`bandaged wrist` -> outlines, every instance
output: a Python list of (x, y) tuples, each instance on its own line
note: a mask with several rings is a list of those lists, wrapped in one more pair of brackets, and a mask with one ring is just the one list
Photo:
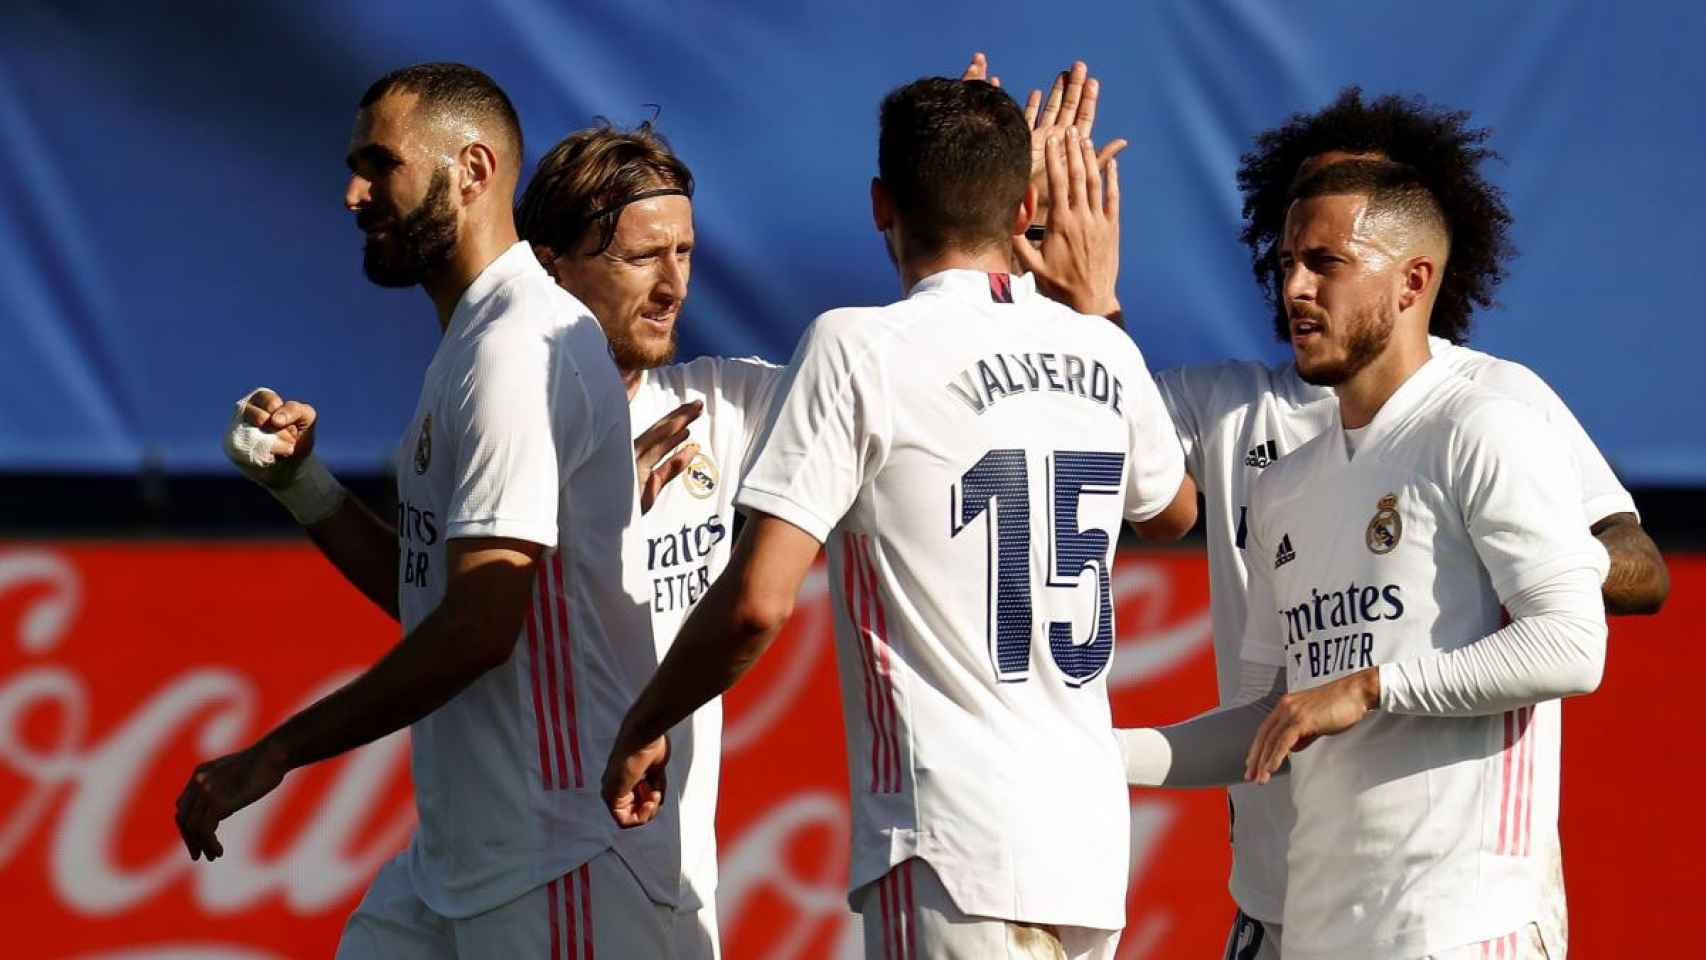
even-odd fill
[(310, 456), (297, 470), (290, 483), (281, 488), (267, 488), (301, 525), (310, 526), (328, 518), (341, 507), (347, 492), (317, 457)]

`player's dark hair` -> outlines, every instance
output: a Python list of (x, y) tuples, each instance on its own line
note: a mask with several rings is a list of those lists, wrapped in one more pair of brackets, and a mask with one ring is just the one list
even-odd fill
[(1294, 201), (1324, 196), (1352, 194), (1368, 197), (1367, 210), (1371, 212), (1392, 212), (1437, 234), (1449, 242), (1451, 236), (1450, 229), (1442, 209), (1418, 170), (1408, 165), (1384, 160), (1347, 160), (1317, 168), (1289, 191), (1289, 200)]
[(514, 163), (518, 170), (523, 150), (523, 137), (519, 117), (509, 97), (486, 73), (464, 64), (444, 62), (417, 64), (387, 73), (372, 84), (358, 103), (365, 110), (390, 92), (413, 93), (420, 97), (416, 110), (433, 110), (449, 115), (467, 117), (496, 124), (499, 132), (509, 139)]
[(1383, 96), (1365, 104), (1359, 87), (1347, 87), (1332, 104), (1313, 114), (1296, 114), (1284, 124), (1257, 136), (1253, 149), (1242, 157), (1238, 173), (1245, 223), (1240, 239), (1251, 250), (1253, 275), (1275, 309), (1275, 334), (1282, 340), (1290, 337), (1275, 254), (1293, 189), (1305, 160), (1329, 151), (1378, 154), (1414, 169), (1442, 212), (1451, 237), (1451, 253), (1432, 315), (1431, 332), (1459, 344), (1466, 339), (1475, 309), (1495, 306), (1495, 294), (1516, 251), (1509, 236), (1512, 219), (1501, 192), (1481, 175), (1480, 164), (1499, 155), (1485, 144), (1490, 131), (1470, 126), (1468, 112), (1444, 110), (1418, 97)]
[(908, 249), (931, 255), (949, 247), (972, 252), (1007, 243), (1015, 212), (1025, 196), (1030, 171), (1030, 131), (1017, 104), (1004, 91), (985, 82), (934, 77), (917, 80), (888, 93), (881, 105), (878, 157), (879, 177), (892, 195), (907, 232)]
[(679, 190), (691, 199), (694, 188), (693, 174), (649, 121), (626, 131), (603, 120), (596, 126), (578, 131), (560, 141), (540, 159), (516, 209), (516, 222), (522, 240), (549, 247), (559, 255), (581, 250), (590, 231), (595, 240), (588, 255), (602, 253), (612, 243), (622, 207), (638, 194), (659, 188)]

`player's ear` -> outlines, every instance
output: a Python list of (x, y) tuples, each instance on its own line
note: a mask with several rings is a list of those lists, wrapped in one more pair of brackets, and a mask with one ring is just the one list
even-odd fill
[(1402, 275), (1402, 287), (1400, 291), (1398, 305), (1400, 310), (1407, 310), (1425, 298), (1429, 291), (1437, 272), (1437, 264), (1431, 256), (1422, 255), (1412, 259), (1405, 265)]
[(886, 232), (894, 226), (895, 216), (895, 207), (892, 194), (879, 178), (873, 176), (870, 187), (873, 222), (878, 232)]
[(459, 188), (464, 203), (471, 202), (484, 193), (494, 182), (497, 172), (497, 158), (491, 147), (483, 142), (476, 141), (465, 145), (459, 153), (457, 165), (464, 179)]
[(1012, 235), (1021, 236), (1026, 234), (1037, 213), (1038, 195), (1034, 184), (1028, 183), (1023, 197), (1015, 213), (1014, 218), (1010, 231)]

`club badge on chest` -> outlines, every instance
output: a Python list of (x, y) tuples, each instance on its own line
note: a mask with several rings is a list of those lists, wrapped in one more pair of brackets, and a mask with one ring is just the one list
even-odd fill
[(1377, 511), (1366, 528), (1365, 541), (1369, 550), (1376, 555), (1383, 555), (1392, 552), (1398, 545), (1401, 539), (1403, 530), (1402, 518), (1397, 510), (1397, 495), (1389, 493), (1378, 500)]

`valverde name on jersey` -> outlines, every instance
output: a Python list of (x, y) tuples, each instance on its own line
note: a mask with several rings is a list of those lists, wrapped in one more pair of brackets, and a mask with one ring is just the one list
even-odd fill
[(1116, 414), (1122, 414), (1123, 383), (1100, 362), (1067, 353), (1038, 352), (1030, 353), (994, 354), (963, 370), (946, 388), (980, 416), (1000, 399), (1029, 392), (1046, 391), (1077, 396), (1107, 406)]

